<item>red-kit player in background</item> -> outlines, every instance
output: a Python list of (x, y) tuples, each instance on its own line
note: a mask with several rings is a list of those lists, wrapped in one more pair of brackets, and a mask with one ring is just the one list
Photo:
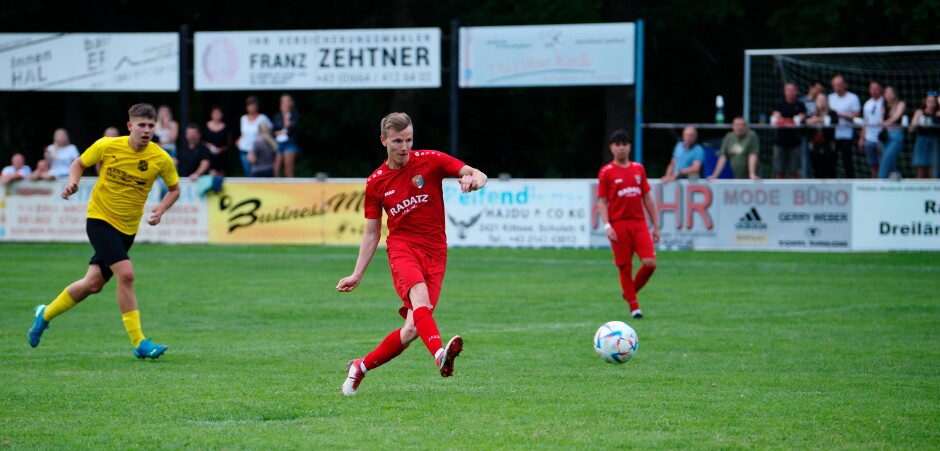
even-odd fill
[(476, 191), (488, 182), (485, 174), (444, 153), (432, 150), (413, 151), (413, 129), (410, 117), (404, 113), (391, 113), (382, 119), (380, 140), (387, 151), (387, 160), (367, 178), (365, 198), (366, 227), (354, 271), (351, 275), (340, 280), (336, 288), (339, 292), (350, 292), (358, 286), (380, 240), (382, 211), (387, 213), (389, 234), (386, 241), (393, 282), (403, 305), (398, 312), (404, 319), (404, 325), (387, 336), (378, 347), (361, 359), (354, 359), (347, 364), (347, 378), (342, 387), (342, 393), (347, 396), (355, 395), (366, 373), (393, 359), (404, 351), (411, 342), (420, 337), (433, 357), (442, 377), (453, 375), (454, 360), (463, 348), (463, 339), (456, 335), (444, 346), (432, 314), (438, 302), (445, 270), (447, 255), (442, 187), (442, 180), (447, 177), (458, 177), (462, 192)]
[[(598, 196), (597, 205), (605, 230), (606, 235), (611, 242), (615, 263), (618, 267), (623, 296), (629, 305), (632, 317), (638, 319), (642, 318), (637, 296), (656, 268), (655, 250), (653, 244), (659, 241), (660, 235), (658, 219), (643, 164), (629, 161), (629, 154), (632, 149), (632, 143), (628, 133), (622, 129), (614, 132), (609, 139), (609, 147), (614, 157), (613, 161), (600, 169), (598, 176)], [(639, 257), (642, 264), (634, 279), (632, 272), (632, 264), (634, 251)], [(644, 211), (644, 207), (652, 222), (653, 227), (651, 236)]]

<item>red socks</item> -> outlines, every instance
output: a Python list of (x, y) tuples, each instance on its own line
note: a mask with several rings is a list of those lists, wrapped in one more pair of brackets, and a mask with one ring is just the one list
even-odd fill
[(367, 370), (371, 370), (380, 366), (390, 361), (402, 353), (407, 347), (401, 343), (401, 329), (397, 329), (386, 337), (377, 348), (370, 353), (364, 358), (363, 362)]
[(631, 311), (639, 309), (639, 306), (632, 276), (632, 265), (624, 265), (619, 267), (619, 273), (623, 295), (630, 307)]
[(437, 326), (431, 314), (430, 310), (426, 307), (419, 307), (413, 311), (413, 320), (418, 333), (424, 343), (432, 356), (436, 357), (435, 353), (443, 347), (443, 346)]
[(639, 292), (645, 285), (648, 281), (655, 270), (655, 266), (650, 267), (650, 266), (643, 265), (638, 271), (635, 278), (634, 284), (635, 292)]

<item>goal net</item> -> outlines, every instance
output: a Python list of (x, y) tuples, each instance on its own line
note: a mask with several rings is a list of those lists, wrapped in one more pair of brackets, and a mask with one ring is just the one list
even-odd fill
[[(920, 107), (927, 92), (940, 89), (940, 45), (921, 46), (795, 49), (745, 50), (745, 76), (744, 109), (745, 116), (752, 124), (767, 121), (775, 107), (783, 98), (783, 86), (785, 82), (796, 82), (802, 97), (813, 83), (822, 82), (827, 94), (831, 92), (831, 78), (838, 74), (844, 75), (850, 91), (858, 95), (861, 105), (869, 98), (868, 85), (871, 80), (876, 79), (895, 88), (900, 99), (906, 103), (906, 115), (911, 118), (915, 110)], [(911, 162), (915, 136), (906, 134), (904, 147), (898, 159), (898, 166), (903, 177), (912, 177), (914, 172)], [(761, 166), (768, 169), (772, 163), (773, 131), (759, 131), (761, 138)], [(855, 151), (853, 161), (856, 177), (866, 177), (871, 173), (862, 151)], [(844, 176), (841, 161), (837, 166), (839, 178)], [(806, 175), (814, 176), (810, 164)], [(761, 173), (768, 175), (769, 169)], [(856, 130), (856, 140), (860, 131)]]

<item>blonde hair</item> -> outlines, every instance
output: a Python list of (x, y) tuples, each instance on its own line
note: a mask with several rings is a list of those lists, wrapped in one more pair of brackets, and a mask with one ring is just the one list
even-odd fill
[(387, 137), (387, 130), (392, 129), (396, 131), (401, 131), (412, 125), (411, 118), (406, 113), (400, 112), (395, 112), (389, 114), (382, 118), (380, 126), (381, 130), (381, 136)]
[(277, 151), (278, 147), (276, 142), (273, 138), (271, 132), (271, 128), (267, 122), (261, 121), (259, 125), (259, 133), (258, 137), (266, 142), (269, 146), (273, 150)]

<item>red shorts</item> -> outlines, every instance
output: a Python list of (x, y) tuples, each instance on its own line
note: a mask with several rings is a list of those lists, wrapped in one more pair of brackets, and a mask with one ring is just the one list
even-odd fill
[(427, 285), (432, 314), (438, 302), (446, 267), (446, 250), (442, 253), (430, 252), (413, 245), (397, 242), (387, 242), (387, 249), (393, 282), (396, 290), (404, 305), (398, 310), (403, 319), (407, 317), (408, 310), (412, 310), (412, 306), (409, 296), (410, 289), (420, 282)]
[(655, 251), (648, 225), (646, 219), (640, 220), (622, 220), (610, 223), (617, 235), (617, 241), (611, 243), (616, 265), (621, 266), (628, 264), (632, 264), (632, 259), (634, 251), (641, 259), (651, 258), (655, 258)]

